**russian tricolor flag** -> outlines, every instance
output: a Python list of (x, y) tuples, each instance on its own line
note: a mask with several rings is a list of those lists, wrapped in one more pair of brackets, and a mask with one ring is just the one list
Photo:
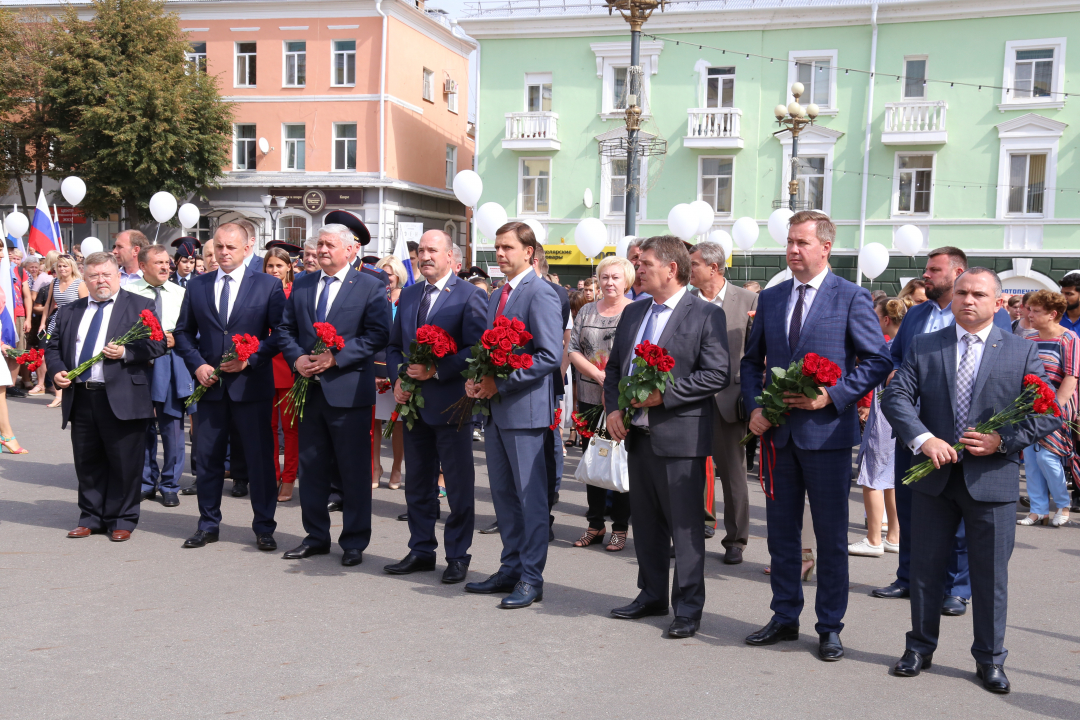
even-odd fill
[(45, 199), (44, 192), (40, 191), (29, 232), (28, 243), (29, 247), (40, 255), (45, 256), (49, 251), (56, 250), (62, 251), (56, 232), (56, 228), (50, 215), (48, 204)]
[(403, 264), (407, 275), (407, 279), (404, 285), (406, 287), (413, 285), (417, 281), (414, 277), (409, 251), (406, 240), (403, 234), (400, 234), (396, 245), (394, 254)]

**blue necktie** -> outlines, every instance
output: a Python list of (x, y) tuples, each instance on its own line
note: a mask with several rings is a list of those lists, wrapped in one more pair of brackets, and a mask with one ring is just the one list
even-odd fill
[(666, 305), (654, 303), (651, 308), (651, 313), (647, 321), (644, 332), (642, 336), (642, 341), (647, 341), (655, 343), (654, 337), (657, 319), (659, 314), (667, 309)]
[(336, 276), (326, 276), (324, 279), (324, 286), (318, 300), (316, 312), (317, 322), (326, 322), (327, 307), (329, 299), (329, 292), (332, 283), (337, 281)]
[(417, 328), (421, 327), (426, 324), (428, 315), (434, 302), (435, 295), (438, 289), (436, 285), (428, 283), (425, 287), (425, 294), (421, 301), (420, 307), (418, 311), (417, 322)]
[(229, 312), (230, 286), (231, 277), (227, 275), (223, 275), (223, 286), (220, 294), (219, 303), (219, 317), (223, 330), (227, 330)]
[(81, 364), (91, 359), (94, 355), (94, 351), (101, 328), (104, 308), (114, 300), (101, 301), (103, 302), (91, 301), (91, 303), (95, 308), (95, 313), (92, 319), (78, 359), (78, 364)]

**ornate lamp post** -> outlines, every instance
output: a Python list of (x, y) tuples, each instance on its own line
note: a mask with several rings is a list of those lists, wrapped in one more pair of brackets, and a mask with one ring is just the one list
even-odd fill
[[(775, 135), (788, 131), (792, 136), (792, 145), (790, 179), (788, 186), (789, 193), (788, 206), (792, 212), (797, 212), (797, 199), (798, 184), (797, 180), (798, 162), (798, 138), (801, 131), (806, 125), (812, 125), (819, 112), (818, 106), (812, 103), (805, 106), (800, 105), (798, 101), (805, 89), (802, 83), (796, 82), (791, 85), (791, 93), (795, 99), (788, 105), (777, 105), (774, 110), (774, 114), (781, 129)], [(775, 207), (782, 207), (782, 200), (776, 202)]]
[[(271, 240), (277, 240), (276, 234), (277, 228), (277, 220), (286, 206), (287, 201), (287, 197), (283, 196), (262, 195), (260, 198), (265, 211), (269, 214), (272, 225), (272, 235)], [(272, 203), (276, 204), (276, 210), (272, 207)]]

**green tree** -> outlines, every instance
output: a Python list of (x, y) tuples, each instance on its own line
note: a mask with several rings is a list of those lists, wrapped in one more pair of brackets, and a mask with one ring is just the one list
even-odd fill
[(65, 32), (59, 33), (46, 78), (46, 95), (50, 104), (51, 132), (55, 139), (52, 174), (59, 177), (77, 173), (88, 185), (82, 208), (99, 218), (122, 209), (128, 226), (150, 219), (147, 201), (157, 191), (166, 190), (181, 198), (214, 182), (229, 159), (233, 107), (220, 99), (216, 79), (186, 68), (185, 53), (189, 46), (175, 14), (166, 13), (164, 0), (93, 0), (95, 15), (91, 20), (80, 20), (74, 7), (69, 5), (61, 21)]

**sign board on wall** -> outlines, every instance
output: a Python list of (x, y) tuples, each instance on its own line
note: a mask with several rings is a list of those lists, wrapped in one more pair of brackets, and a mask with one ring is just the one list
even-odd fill
[(409, 222), (397, 222), (397, 237), (399, 241), (414, 242), (419, 242), (424, 230), (423, 223)]
[[(546, 259), (550, 265), (590, 265), (590, 260), (574, 245), (545, 245), (544, 250)], [(594, 265), (607, 256), (616, 254), (616, 247), (612, 245), (604, 248), (600, 256), (592, 259)]]
[(73, 207), (56, 207), (58, 219), (61, 224), (86, 224), (87, 218), (82, 209)]
[[(266, 192), (274, 196), (286, 196), (286, 207), (301, 207), (311, 213), (319, 212), (325, 207), (359, 206), (363, 204), (363, 188), (329, 188), (315, 189), (293, 188), (271, 188)], [(317, 203), (321, 199), (321, 206)]]

